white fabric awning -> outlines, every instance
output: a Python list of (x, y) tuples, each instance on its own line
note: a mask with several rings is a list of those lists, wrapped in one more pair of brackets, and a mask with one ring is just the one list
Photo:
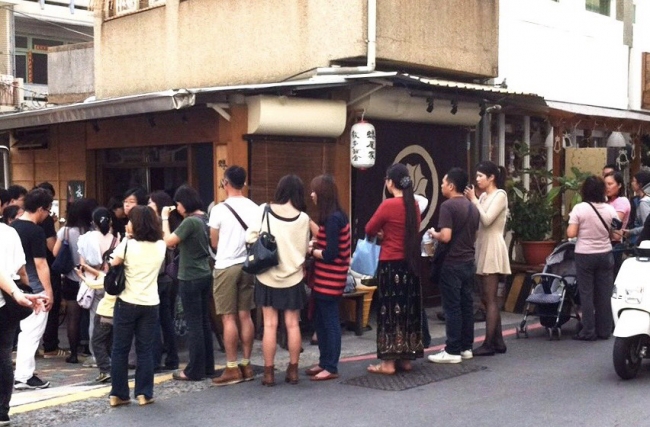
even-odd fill
[(610, 118), (632, 120), (650, 122), (650, 113), (640, 112), (642, 111), (625, 110), (610, 108), (586, 105), (547, 100), (546, 103), (550, 109), (588, 116), (595, 116), (605, 118)]

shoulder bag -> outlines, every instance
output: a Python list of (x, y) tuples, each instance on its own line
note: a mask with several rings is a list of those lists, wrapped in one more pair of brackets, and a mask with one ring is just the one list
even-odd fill
[[(23, 306), (17, 303), (13, 297), (8, 293), (2, 290), (2, 295), (5, 301), (5, 305), (0, 309), (5, 310), (10, 321), (17, 323), (23, 320), (33, 313), (33, 308)], [(33, 293), (31, 287), (16, 282), (20, 292), (32, 294)]]
[(439, 243), (437, 246), (431, 262), (432, 263), (430, 279), (433, 283), (439, 284), (442, 268), (447, 255), (451, 249), (453, 244), (456, 239), (464, 229), (469, 217), (471, 211), (472, 203), (470, 202), (467, 212), (466, 218), (457, 231), (452, 230), (452, 239), (447, 243)]
[(242, 268), (243, 271), (250, 274), (260, 274), (272, 267), (277, 266), (279, 262), (278, 256), (276, 239), (271, 233), (269, 219), (268, 219), (270, 208), (266, 204), (263, 215), (261, 228), (262, 228), (266, 217), (267, 231), (260, 230), (258, 238), (253, 244), (247, 245), (247, 255)]
[(61, 245), (60, 249), (52, 265), (51, 270), (56, 274), (62, 274), (64, 275), (70, 273), (74, 268), (74, 261), (72, 251), (70, 247), (69, 240), (69, 228), (65, 226), (64, 233), (64, 238)]
[(123, 262), (118, 265), (110, 266), (109, 270), (106, 274), (104, 278), (104, 289), (107, 294), (115, 296), (119, 295), (124, 291), (125, 287), (126, 278), (125, 273), (125, 268), (126, 254), (128, 247), (128, 239), (125, 243), (125, 250), (123, 260)]

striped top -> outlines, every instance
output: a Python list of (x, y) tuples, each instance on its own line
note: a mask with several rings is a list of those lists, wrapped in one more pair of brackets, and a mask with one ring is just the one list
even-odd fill
[(314, 266), (314, 291), (320, 294), (335, 297), (342, 295), (345, 287), (350, 262), (351, 248), (350, 225), (346, 215), (341, 212), (336, 212), (329, 216), (325, 224), (319, 225), (319, 229), (316, 237), (316, 248), (323, 249), (323, 259), (315, 259)]

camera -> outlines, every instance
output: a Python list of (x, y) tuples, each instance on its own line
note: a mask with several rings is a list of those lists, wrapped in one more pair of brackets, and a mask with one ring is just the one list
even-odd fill
[(619, 230), (622, 228), (623, 224), (623, 223), (620, 219), (615, 217), (616, 218), (612, 218), (611, 223), (611, 228), (614, 230)]

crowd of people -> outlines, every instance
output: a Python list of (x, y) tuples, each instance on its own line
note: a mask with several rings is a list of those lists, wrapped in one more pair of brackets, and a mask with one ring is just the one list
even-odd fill
[[(153, 375), (158, 370), (172, 370), (175, 381), (198, 381), (210, 378), (214, 386), (225, 386), (255, 379), (251, 362), (255, 326), (250, 311), (259, 306), (263, 316), (262, 354), (264, 363), (263, 386), (275, 386), (275, 356), (280, 322), (286, 329), (289, 360), (284, 380), (292, 385), (298, 383), (302, 337), (300, 328), (301, 312), (310, 301), (320, 355), (319, 362), (304, 371), (314, 381), (337, 379), (341, 344), (339, 302), (348, 278), (351, 253), (351, 223), (339, 203), (337, 186), (329, 174), (315, 177), (308, 188), (318, 217), (308, 217), (304, 184), (297, 175), (286, 175), (279, 181), (272, 201), (259, 206), (244, 195), (246, 171), (240, 166), (227, 167), (220, 185), (228, 197), (208, 211), (196, 190), (184, 184), (173, 194), (134, 187), (105, 206), (86, 198), (68, 203), (65, 222), (55, 231), (56, 216), (51, 211), (55, 190), (46, 182), (29, 191), (16, 185), (0, 192), (2, 200), (0, 287), (20, 305), (33, 307), (33, 313), (19, 323), (3, 320), (5, 300), (0, 295), (0, 379), (0, 422), (7, 421), (11, 389), (44, 389), (50, 384), (35, 375), (35, 354), (43, 341), (43, 357), (64, 357), (67, 363), (78, 364), (81, 351), (87, 355), (86, 366), (98, 367), (97, 382), (111, 382), (110, 406), (129, 404), (128, 369), (135, 367), (135, 397), (141, 406), (154, 402)], [(505, 353), (497, 291), (503, 276), (510, 274), (509, 256), (504, 237), (508, 205), (505, 169), (485, 160), (476, 166), (475, 185), (470, 185), (466, 171), (452, 167), (442, 178), (441, 193), (447, 199), (440, 205), (438, 226), (425, 231), (445, 252), (438, 279), (446, 324), (446, 347), (427, 359), (434, 363), (459, 363), (470, 358)], [(385, 173), (385, 188), (391, 196), (382, 202), (365, 226), (365, 233), (382, 241), (377, 270), (377, 363), (367, 367), (369, 373), (387, 375), (411, 371), (415, 360), (422, 357), (429, 340), (418, 267), (420, 218), (423, 206), (406, 166), (394, 163)], [(566, 236), (577, 239), (575, 252), (582, 314), (581, 328), (574, 338), (587, 341), (609, 338), (612, 328), (608, 302), (617, 262), (616, 249), (628, 240), (650, 237), (650, 173), (641, 171), (631, 179), (636, 198), (630, 202), (623, 194), (624, 184), (621, 173), (604, 170), (603, 175), (587, 177), (581, 190), (582, 201), (571, 210)], [(274, 235), (278, 256), (277, 265), (253, 276), (243, 271), (248, 247), (264, 232)], [(188, 331), (189, 362), (180, 370), (173, 318), (177, 295), (181, 301)], [(478, 281), (486, 314), (486, 336), (480, 347), (474, 348), (474, 283)], [(214, 314), (222, 320), (226, 368), (216, 377), (213, 343)], [(120, 265), (124, 265), (125, 290), (115, 297), (102, 291), (107, 271)], [(64, 306), (69, 350), (59, 349), (58, 324), (60, 307)], [(57, 262), (68, 250), (75, 267), (60, 271)], [(23, 294), (16, 283), (28, 285), (32, 293)], [(305, 264), (311, 258), (313, 271), (306, 275)], [(12, 368), (11, 352), (16, 347), (15, 372)], [(311, 292), (307, 297), (307, 275)], [(618, 219), (623, 227), (613, 227)]]

